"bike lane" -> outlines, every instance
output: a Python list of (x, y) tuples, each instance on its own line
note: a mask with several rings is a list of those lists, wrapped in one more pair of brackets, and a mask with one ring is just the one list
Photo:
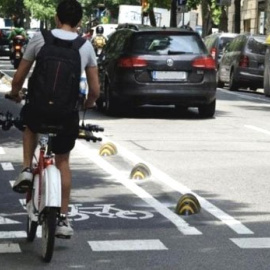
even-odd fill
[[(243, 255), (241, 250), (228, 240), (235, 235), (229, 228), (203, 211), (198, 215), (187, 217), (179, 217), (174, 214), (174, 209), (180, 195), (169, 188), (165, 188), (157, 183), (154, 178), (139, 180), (129, 179), (129, 174), (133, 165), (118, 155), (110, 157), (98, 157), (99, 145), (79, 141), (71, 157), (71, 164), (73, 175), (73, 184), (70, 208), (70, 217), (73, 221), (75, 236), (69, 241), (56, 239), (54, 258), (49, 268), (54, 269), (157, 269), (198, 269), (200, 262), (204, 262), (204, 269), (230, 269), (231, 256), (216, 260), (216, 254), (232, 252), (238, 259)], [(20, 134), (16, 132), (9, 132), (9, 138), (1, 139), (0, 159), (1, 163), (1, 178), (4, 186), (1, 198), (1, 233), (5, 233), (0, 240), (1, 254), (0, 261), (4, 269), (45, 269), (40, 257), (41, 244), (38, 238), (34, 243), (27, 243), (25, 239), (26, 215), (22, 205), (24, 196), (12, 193), (11, 186), (20, 169), (21, 154)], [(17, 141), (11, 145), (7, 142), (11, 141)]]

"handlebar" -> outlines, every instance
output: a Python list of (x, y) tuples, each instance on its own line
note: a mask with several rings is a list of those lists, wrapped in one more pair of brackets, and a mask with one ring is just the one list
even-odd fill
[[(77, 138), (81, 139), (85, 139), (87, 141), (94, 141), (92, 142), (102, 141), (102, 138), (94, 136), (92, 132), (103, 132), (104, 130), (105, 129), (97, 125), (86, 124), (85, 126), (84, 123), (79, 126), (79, 133)], [(14, 118), (12, 114), (9, 111), (5, 113), (0, 113), (0, 126), (2, 126), (2, 130), (7, 131), (13, 126), (22, 131), (24, 130), (24, 126), (21, 118), (17, 117), (18, 118)]]
[[(27, 91), (29, 91), (25, 88), (22, 88), (19, 92), (19, 96), (21, 100), (25, 100), (27, 95)], [(7, 99), (11, 100), (16, 101), (16, 98), (18, 98), (17, 96), (13, 97), (15, 96), (12, 96), (8, 93), (5, 94), (5, 99)]]
[(97, 125), (93, 125), (89, 124), (84, 125), (84, 123), (79, 126), (79, 131), (78, 138), (83, 139), (85, 139), (87, 141), (94, 141), (92, 142), (102, 141), (102, 138), (94, 136), (93, 133), (94, 132), (103, 132), (104, 130), (105, 129)]

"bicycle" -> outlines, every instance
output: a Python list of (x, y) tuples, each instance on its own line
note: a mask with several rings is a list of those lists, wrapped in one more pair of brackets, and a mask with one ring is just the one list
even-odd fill
[[(55, 234), (57, 219), (60, 213), (61, 203), (61, 178), (59, 170), (56, 167), (54, 161), (54, 155), (51, 148), (51, 139), (61, 130), (61, 126), (52, 126), (44, 125), (43, 127), (45, 132), (40, 135), (39, 144), (39, 153), (38, 157), (35, 156), (36, 163), (33, 169), (33, 181), (32, 188), (27, 192), (26, 197), (27, 223), (27, 240), (33, 242), (36, 236), (38, 225), (42, 226), (42, 257), (45, 262), (50, 262), (53, 255), (55, 239)], [(104, 129), (96, 125), (84, 124), (84, 119), (81, 125), (80, 124), (78, 138), (94, 142), (103, 140), (101, 138), (94, 136), (92, 132), (104, 131)], [(9, 130), (13, 125), (22, 131), (23, 127), (21, 120), (18, 118), (14, 119), (13, 115), (9, 112), (5, 113), (0, 113), (0, 124), (3, 130)]]

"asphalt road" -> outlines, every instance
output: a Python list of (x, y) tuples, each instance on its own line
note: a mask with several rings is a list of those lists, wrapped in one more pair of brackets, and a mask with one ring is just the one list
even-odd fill
[[(269, 211), (270, 170), (269, 165), (270, 125), (269, 120), (270, 100), (261, 94), (248, 91), (231, 92), (225, 89), (218, 89), (217, 111), (214, 119), (200, 119), (197, 110), (191, 109), (185, 114), (179, 115), (170, 107), (152, 107), (142, 108), (120, 117), (108, 117), (99, 112), (87, 113), (87, 122), (104, 126), (103, 143), (90, 143), (83, 141), (78, 141), (71, 157), (73, 176), (73, 185), (70, 208), (70, 215), (75, 231), (74, 237), (69, 241), (56, 239), (54, 257), (49, 266), (41, 261), (41, 242), (39, 238), (30, 244), (25, 240), (26, 215), (23, 205), (24, 196), (12, 192), (11, 185), (21, 168), (22, 153), (21, 136), (19, 130), (0, 131), (0, 180), (2, 184), (0, 191), (0, 257), (1, 269), (95, 269), (116, 269), (221, 270), (269, 269), (270, 232), (269, 227), (270, 216)], [(187, 216), (175, 215), (175, 208), (180, 197), (187, 193), (193, 193), (200, 202), (201, 210), (198, 214)], [(9, 110), (15, 115), (19, 113), (19, 106), (3, 98), (3, 93), (9, 89), (7, 83), (2, 80), (0, 86), (0, 112)], [(142, 180), (134, 180), (129, 178), (132, 168), (139, 163), (147, 164), (151, 172), (150, 177)], [(107, 142), (113, 142), (117, 148), (117, 155), (105, 157), (99, 155), (100, 147)], [(0, 69), (11, 75), (12, 69), (8, 61), (0, 61)]]

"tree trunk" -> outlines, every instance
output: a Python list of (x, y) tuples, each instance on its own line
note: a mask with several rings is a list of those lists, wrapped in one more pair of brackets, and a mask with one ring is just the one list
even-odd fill
[(171, 3), (171, 11), (170, 26), (173, 27), (177, 27), (177, 15), (176, 13), (177, 9), (177, 5), (176, 0), (172, 0)]
[(234, 5), (235, 3), (235, 22), (234, 20), (235, 27), (234, 32), (236, 33), (240, 33), (241, 29), (241, 0), (235, 0)]
[(212, 33), (212, 21), (210, 11), (209, 5), (207, 0), (202, 0), (201, 4), (202, 16), (203, 20), (202, 25), (202, 37), (204, 37)]
[(151, 26), (157, 27), (156, 26), (156, 21), (153, 7), (152, 5), (149, 9), (149, 18)]
[(221, 13), (222, 11), (220, 18), (219, 31), (222, 32), (228, 32), (228, 18), (226, 9), (228, 9), (224, 6), (221, 7)]

